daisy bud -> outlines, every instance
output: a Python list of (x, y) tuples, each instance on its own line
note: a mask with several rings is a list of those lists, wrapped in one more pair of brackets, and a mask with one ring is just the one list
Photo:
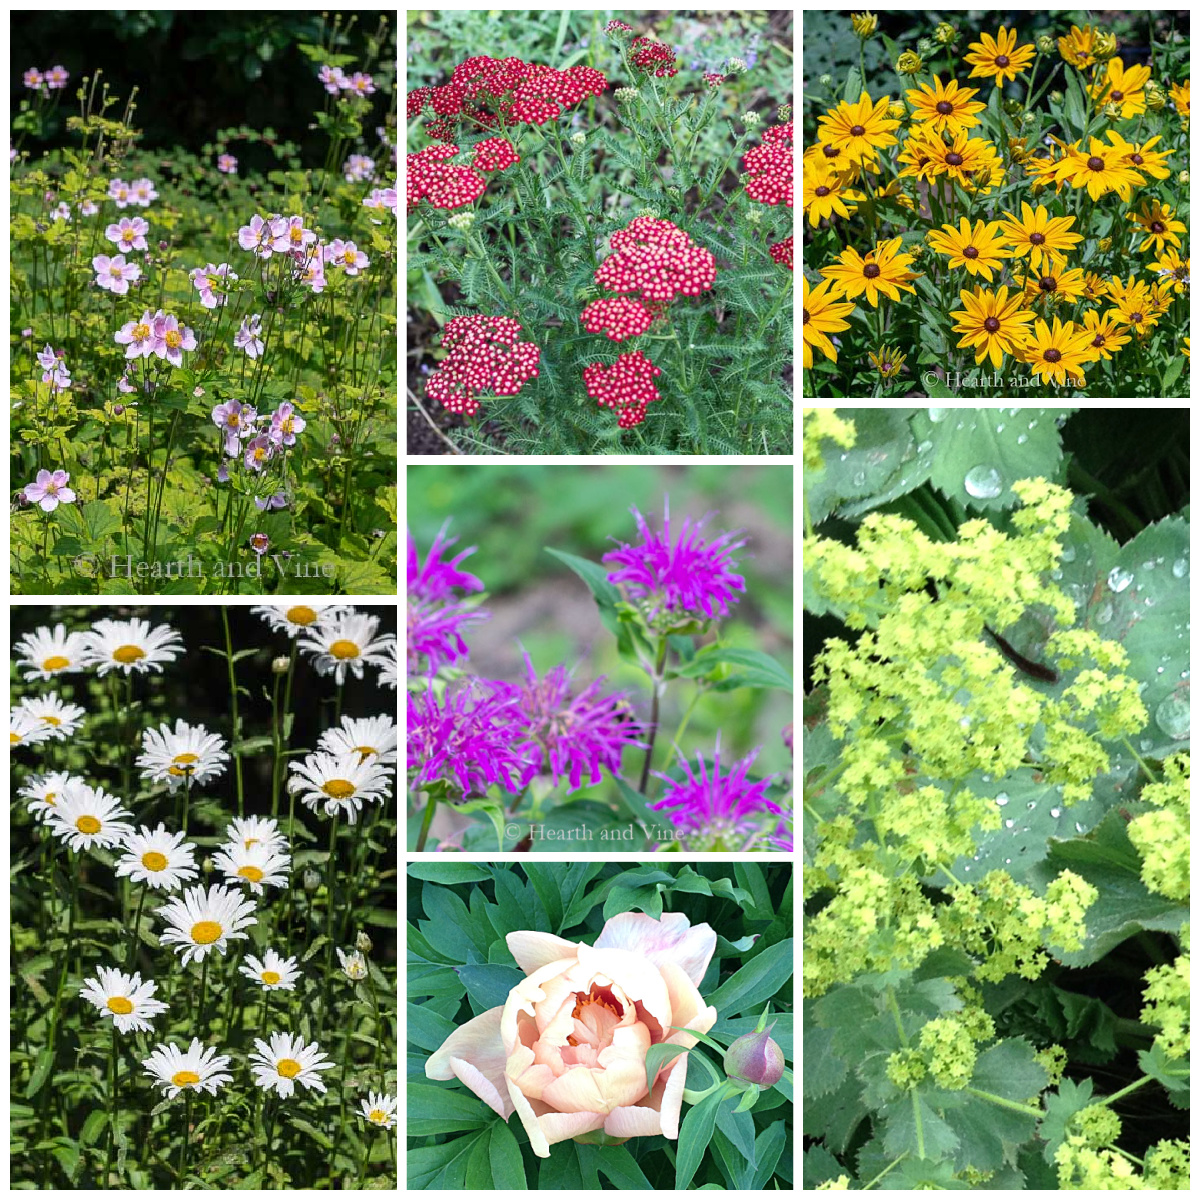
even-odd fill
[(1038, 35), (1035, 45), (1040, 53), (1045, 54), (1053, 53), (1056, 48), (1056, 42), (1053, 36), (1046, 34)]
[(895, 65), (895, 69), (898, 74), (912, 76), (920, 73), (924, 65), (920, 55), (912, 51), (904, 51), (899, 57)]
[(271, 666), (272, 672), (277, 675), (282, 675), (287, 673), (290, 663), (290, 659), (286, 656), (280, 656), (273, 659)]
[(320, 875), (315, 871), (311, 869), (305, 869), (303, 876), (303, 887), (308, 892), (314, 892), (319, 888), (321, 881)]
[(864, 41), (872, 37), (876, 32), (878, 23), (877, 15), (867, 12), (859, 14), (852, 14), (851, 19), (852, 27), (855, 34)]
[(205, 857), (202, 862), (201, 866), (202, 872), (206, 875), (211, 875), (215, 869), (215, 865), (211, 857)]
[(952, 43), (957, 36), (957, 30), (952, 26), (945, 22), (940, 22), (935, 29), (933, 37), (939, 45), (948, 45)]
[(772, 1025), (761, 1031), (742, 1035), (731, 1044), (724, 1057), (724, 1069), (730, 1078), (765, 1088), (772, 1087), (783, 1077), (785, 1062), (781, 1048), (768, 1036), (774, 1025), (772, 1021)]
[(356, 950), (347, 955), (339, 947), (336, 952), (340, 961), (343, 973), (348, 980), (357, 981), (367, 977), (367, 965), (362, 953)]
[(365, 955), (370, 953), (373, 947), (373, 943), (365, 931), (361, 931), (357, 934), (356, 941), (356, 948)]

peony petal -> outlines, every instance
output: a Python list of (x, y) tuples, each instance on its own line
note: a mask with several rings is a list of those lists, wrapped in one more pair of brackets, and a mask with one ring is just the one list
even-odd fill
[(573, 960), (576, 956), (577, 944), (551, 934), (535, 931), (515, 931), (505, 936), (508, 948), (519, 966), (529, 975), (548, 964), (560, 960)]
[(507, 1083), (510, 1098), (517, 1114), (530, 1140), (531, 1147), (537, 1156), (544, 1158), (549, 1157), (549, 1142), (541, 1128), (531, 1103), (515, 1084), (510, 1079)]
[[(716, 1011), (706, 1004), (690, 978), (681, 968), (674, 964), (667, 964), (660, 968), (660, 973), (667, 987), (671, 1005), (674, 1026), (692, 1029), (705, 1034), (716, 1022)], [(695, 1045), (695, 1039), (681, 1038), (676, 1042), (677, 1029), (664, 1030), (665, 1040), (689, 1047)]]
[(672, 962), (680, 966), (698, 987), (716, 948), (717, 934), (706, 922), (692, 927), (685, 915), (677, 913), (664, 913), (659, 921), (643, 913), (618, 914), (608, 920), (594, 945), (596, 949), (623, 949), (641, 955), (657, 966)]
[[(669, 992), (661, 974), (653, 964), (639, 954), (621, 949), (595, 949), (582, 944), (579, 949), (579, 964), (591, 980), (616, 984), (631, 1002), (640, 1002), (644, 1010), (660, 1024), (664, 1035), (672, 1022)], [(581, 992), (588, 989), (580, 986)]]
[(650, 1105), (657, 1108), (661, 1113), (662, 1133), (667, 1139), (678, 1139), (680, 1112), (688, 1065), (687, 1056), (683, 1055), (678, 1060), (664, 1080), (661, 1076), (650, 1096)]
[(513, 1110), (506, 1098), (505, 1068), (506, 1056), (500, 1034), (501, 1008), (497, 1007), (481, 1014), (455, 1030), (427, 1060), (424, 1070), (428, 1078), (442, 1080), (459, 1079), (498, 1113), (507, 1118)]
[(540, 1129), (548, 1144), (558, 1143), (592, 1131), (602, 1129), (605, 1123), (605, 1115), (586, 1112), (574, 1113), (547, 1112), (537, 1118)]

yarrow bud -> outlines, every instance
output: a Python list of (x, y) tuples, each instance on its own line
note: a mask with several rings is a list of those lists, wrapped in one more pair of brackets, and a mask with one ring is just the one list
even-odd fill
[(586, 138), (586, 134), (580, 130), (570, 135), (570, 139), (569, 139), (573, 146), (577, 147), (581, 147), (585, 144)]
[(792, 109), (790, 105), (780, 105), (776, 112), (777, 119), (782, 123), (786, 123), (792, 119)]
[(745, 214), (746, 220), (752, 224), (756, 224), (760, 222), (763, 216), (763, 209), (756, 207), (747, 210)]
[(633, 32), (633, 28), (621, 20), (610, 20), (605, 28), (605, 32), (620, 35), (628, 34)]
[(636, 215), (639, 217), (645, 217), (655, 219), (659, 218), (659, 209), (646, 206), (638, 209)]
[(761, 123), (761, 114), (753, 110), (743, 114), (743, 124), (748, 128), (755, 128)]
[(744, 72), (748, 69), (746, 63), (743, 59), (735, 57), (728, 60), (727, 69), (732, 73), (739, 73)]
[(614, 98), (618, 105), (630, 103), (638, 97), (639, 93), (638, 89), (633, 87), (619, 87), (614, 92)]
[(447, 224), (453, 228), (462, 232), (465, 232), (471, 229), (475, 221), (475, 213), (471, 211), (452, 214), (447, 220)]
[(709, 88), (714, 90), (718, 89), (725, 80), (725, 76), (720, 73), (716, 73), (706, 72), (703, 76), (704, 81)]

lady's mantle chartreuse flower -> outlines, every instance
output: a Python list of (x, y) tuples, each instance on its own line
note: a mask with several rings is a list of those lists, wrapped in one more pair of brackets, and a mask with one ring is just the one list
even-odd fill
[(1176, 753), (1163, 763), (1163, 782), (1149, 785), (1141, 792), (1140, 801), (1156, 806), (1131, 820), (1125, 832), (1142, 857), (1141, 879), (1148, 889), (1173, 899), (1186, 901), (1190, 894), (1190, 817), (1189, 798), (1190, 756)]
[[(705, 923), (692, 928), (684, 915), (666, 912), (659, 920), (638, 912), (610, 917), (592, 947), (533, 930), (507, 934), (508, 948), (528, 977), (512, 989), (505, 1004), (486, 1011), (454, 1031), (426, 1062), (426, 1076), (439, 1080), (459, 1079), (505, 1120), (516, 1110), (536, 1155), (549, 1158), (551, 1145), (561, 1141), (660, 1135), (676, 1140), (687, 1070), (686, 1051), (696, 1044), (691, 1032), (707, 1033), (718, 1017), (697, 991), (716, 946), (716, 933)], [(681, 1054), (662, 1063), (653, 1080), (646, 1078), (645, 1055), (652, 1044), (678, 1045)]]
[(632, 509), (642, 541), (637, 545), (622, 543), (602, 556), (602, 561), (615, 567), (607, 576), (608, 582), (623, 586), (628, 597), (644, 609), (651, 622), (660, 616), (665, 620), (724, 617), (746, 589), (743, 577), (735, 573), (732, 552), (747, 544), (728, 531), (710, 540), (701, 533), (707, 517), (695, 522), (686, 516), (672, 532), (668, 498), (664, 503), (664, 520), (661, 532), (653, 530), (639, 510)]

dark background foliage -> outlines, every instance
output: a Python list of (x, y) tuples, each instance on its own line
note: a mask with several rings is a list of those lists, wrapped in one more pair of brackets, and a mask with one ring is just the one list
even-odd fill
[[(314, 65), (296, 48), (301, 41), (318, 45), (335, 21), (341, 21), (335, 49), (363, 61), (383, 16), (394, 34), (394, 15), (374, 10), (324, 19), (320, 12), (244, 11), (119, 10), (115, 11), (58, 10), (14, 12), (11, 17), (10, 93), (14, 112), (20, 99), (34, 94), (22, 84), (22, 73), (32, 65), (43, 71), (59, 63), (72, 74), (57, 116), (60, 134), (66, 112), (77, 111), (75, 94), (82, 78), (100, 69), (114, 94), (124, 99), (135, 84), (140, 91), (135, 126), (143, 130), (143, 147), (180, 147), (197, 153), (217, 129), (246, 124), (255, 129), (274, 128), (281, 139), (299, 142), (307, 159), (319, 157), (326, 135), (310, 131), (310, 114), (323, 95)], [(391, 37), (385, 59), (368, 69), (375, 76), (395, 76)], [(264, 150), (263, 166), (271, 159)]]

